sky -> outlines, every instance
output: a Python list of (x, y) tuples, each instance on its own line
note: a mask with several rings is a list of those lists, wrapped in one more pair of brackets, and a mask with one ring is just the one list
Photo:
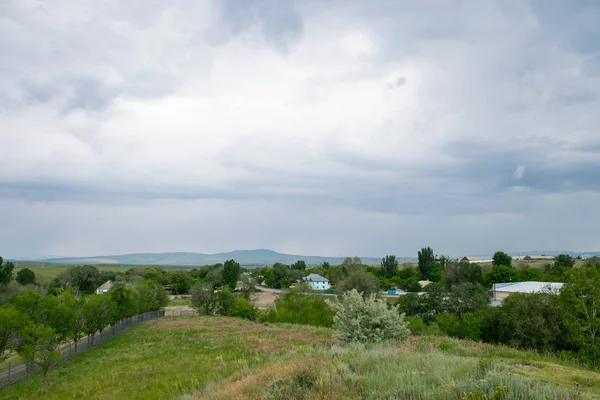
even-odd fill
[(246, 0), (200, 1), (190, 0), (70, 1), (4, 0), (0, 2), (0, 255), (5, 257), (83, 256), (176, 251), (211, 253), (240, 249), (266, 248), (293, 254), (340, 256), (415, 256), (419, 248), (431, 245), (436, 253), (456, 256), (538, 250), (600, 251), (600, 18), (600, 3), (594, 0), (405, 0), (305, 0)]

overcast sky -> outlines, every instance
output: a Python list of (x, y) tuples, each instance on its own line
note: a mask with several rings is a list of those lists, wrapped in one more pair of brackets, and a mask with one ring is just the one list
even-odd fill
[(0, 0), (0, 255), (7, 257), (84, 256), (144, 252), (187, 251), (211, 253), (239, 249), (268, 248), (282, 252), (313, 255), (414, 256), (423, 245), (449, 255), (486, 254), (499, 249), (511, 252), (534, 250), (600, 251), (600, 3), (594, 0), (319, 1), (251, 0), (200, 1), (190, 0), (67, 1)]

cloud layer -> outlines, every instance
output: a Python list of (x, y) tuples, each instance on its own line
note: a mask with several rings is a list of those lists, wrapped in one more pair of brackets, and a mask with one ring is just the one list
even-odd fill
[(536, 249), (600, 250), (600, 114), (600, 27), (600, 6), (595, 2), (533, 1), (394, 1), (349, 2), (339, 1), (180, 1), (78, 2), (71, 4), (10, 0), (0, 7), (0, 255), (18, 257), (172, 251), (218, 252), (238, 248), (272, 248), (280, 251), (329, 255), (414, 255), (422, 245), (450, 255)]

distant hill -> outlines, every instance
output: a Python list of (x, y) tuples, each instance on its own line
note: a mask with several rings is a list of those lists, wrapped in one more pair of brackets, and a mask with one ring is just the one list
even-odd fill
[[(258, 266), (271, 265), (277, 262), (291, 264), (299, 260), (305, 261), (307, 265), (319, 265), (324, 262), (328, 262), (333, 265), (341, 263), (345, 257), (326, 257), (283, 254), (270, 250), (258, 249), (256, 250), (237, 250), (225, 253), (208, 254), (185, 252), (163, 253), (143, 253), (119, 255), (85, 257), (65, 258), (51, 258), (38, 261), (53, 263), (82, 264), (119, 264), (142, 265), (175, 265), (179, 266), (220, 264), (229, 259), (233, 259), (245, 266)], [(365, 264), (380, 264), (381, 258), (365, 257), (361, 260)], [(399, 262), (413, 262), (417, 259), (402, 257)]]

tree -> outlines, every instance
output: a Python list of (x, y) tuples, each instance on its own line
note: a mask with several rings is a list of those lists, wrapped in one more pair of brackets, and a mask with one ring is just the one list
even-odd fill
[(56, 332), (51, 328), (39, 325), (30, 324), (24, 328), (22, 335), (22, 343), (18, 349), (19, 354), (25, 359), (33, 362), (41, 367), (44, 381), (44, 390), (47, 395), (48, 392), (48, 380), (47, 373), (49, 369), (60, 358), (60, 353), (57, 349), (60, 342), (57, 337)]
[(173, 272), (170, 277), (170, 282), (171, 290), (176, 294), (183, 294), (188, 293), (192, 285), (191, 280), (187, 274), (182, 272)]
[(114, 322), (117, 322), (123, 319), (131, 317), (138, 314), (139, 308), (133, 291), (120, 283), (115, 283), (108, 293), (109, 293), (111, 300), (116, 304), (116, 313), (114, 316)]
[(88, 265), (78, 266), (68, 269), (57, 276), (52, 282), (51, 287), (57, 287), (65, 289), (77, 288), (80, 291), (85, 294), (92, 294), (99, 285), (103, 283), (101, 274), (96, 267)]
[(35, 281), (35, 273), (31, 270), (27, 268), (18, 271), (16, 277), (16, 281), (22, 285), (33, 284)]
[(404, 315), (399, 313), (397, 306), (388, 307), (387, 301), (383, 299), (377, 299), (375, 295), (371, 295), (365, 298), (356, 290), (352, 290), (342, 295), (342, 301), (328, 302), (334, 314), (333, 320), (334, 332), (333, 337), (336, 342), (341, 343), (364, 342), (379, 342), (392, 339), (399, 340), (405, 338), (410, 332), (408, 328), (408, 322), (404, 320)]
[(397, 261), (395, 256), (393, 255), (387, 255), (389, 256), (385, 256), (381, 262), (381, 270), (383, 274), (384, 277), (389, 279), (393, 277), (397, 273), (398, 269), (398, 261)]
[(322, 267), (324, 270), (328, 270), (330, 267), (330, 263), (326, 261), (322, 263)]
[(532, 293), (525, 294), (515, 293), (507, 297), (499, 309), (497, 316), (498, 320), (497, 331), (499, 341), (515, 347), (533, 349), (541, 351), (553, 351), (566, 345), (567, 341), (563, 333), (563, 317), (557, 306), (558, 297), (554, 294)]
[(7, 359), (10, 354), (10, 351), (16, 349), (19, 336), (26, 325), (28, 321), (26, 315), (11, 307), (0, 307), (0, 361)]
[(94, 334), (101, 331), (113, 321), (113, 317), (116, 313), (116, 305), (108, 293), (105, 293), (100, 295), (88, 296), (83, 306), (82, 311), (85, 321), (84, 330), (93, 344)]
[(593, 366), (597, 366), (600, 360), (600, 271), (595, 269), (582, 268), (573, 270), (567, 282), (561, 291), (559, 298), (559, 303), (565, 317), (565, 323), (572, 333), (575, 339), (581, 343), (581, 356)]
[(492, 265), (495, 266), (500, 266), (504, 265), (505, 266), (512, 267), (512, 257), (504, 252), (500, 251), (498, 251), (494, 253), (492, 260), (493, 260)]
[(317, 326), (330, 327), (333, 322), (331, 310), (323, 296), (311, 295), (311, 291), (303, 288), (296, 288), (291, 290), (281, 298), (276, 301), (275, 308), (276, 312), (275, 317), (272, 322), (281, 322), (299, 324), (305, 324)]
[(2, 257), (0, 257), (0, 284), (2, 284), (7, 285), (12, 279), (13, 275), (14, 265), (12, 262), (8, 262), (4, 263)]
[(255, 280), (247, 275), (242, 275), (241, 278), (241, 285), (239, 286), (239, 290), (242, 297), (249, 301), (251, 300), (252, 296), (255, 293), (256, 289)]
[(240, 275), (240, 264), (233, 260), (228, 260), (224, 263), (223, 274), (222, 273), (224, 283), (230, 287), (231, 289), (235, 289), (238, 280)]
[(379, 290), (379, 281), (371, 274), (363, 270), (357, 270), (337, 285), (337, 291), (341, 294), (352, 290), (356, 290), (364, 296), (367, 297), (373, 294), (377, 294)]
[(575, 260), (569, 255), (565, 254), (561, 254), (556, 257), (555, 258), (554, 265), (554, 269), (568, 270), (573, 268), (575, 263)]
[(192, 296), (191, 300), (192, 306), (197, 310), (199, 314), (204, 315), (213, 315), (215, 297), (214, 292), (214, 288), (210, 285), (201, 283), (197, 283), (192, 287), (191, 292)]
[(302, 270), (302, 271), (306, 269), (306, 265), (305, 261), (301, 260), (296, 261), (292, 266), (292, 269), (295, 270)]
[(493, 283), (501, 283), (512, 282), (516, 280), (517, 274), (515, 270), (508, 266), (504, 265), (494, 266), (489, 272), (485, 274), (484, 280), (488, 287), (491, 287)]
[(267, 277), (266, 282), (268, 286), (279, 289), (288, 287), (292, 283), (290, 276), (290, 270), (288, 266), (280, 263), (275, 263), (273, 266), (271, 276), (269, 280)]
[(420, 273), (421, 279), (426, 280), (430, 280), (435, 281), (436, 274), (436, 270), (438, 267), (433, 250), (429, 247), (423, 248), (418, 252), (418, 268)]
[(143, 313), (151, 311), (157, 311), (168, 304), (168, 296), (162, 285), (156, 282), (143, 281), (135, 283), (134, 288), (134, 293), (139, 312)]
[(446, 288), (450, 289), (453, 286), (462, 283), (483, 283), (483, 275), (481, 266), (477, 264), (464, 261), (460, 262), (448, 262), (444, 270), (443, 280)]
[(478, 283), (462, 283), (451, 288), (450, 297), (446, 300), (448, 304), (447, 309), (459, 316), (464, 313), (471, 312), (487, 307), (489, 304), (489, 297), (486, 289)]

